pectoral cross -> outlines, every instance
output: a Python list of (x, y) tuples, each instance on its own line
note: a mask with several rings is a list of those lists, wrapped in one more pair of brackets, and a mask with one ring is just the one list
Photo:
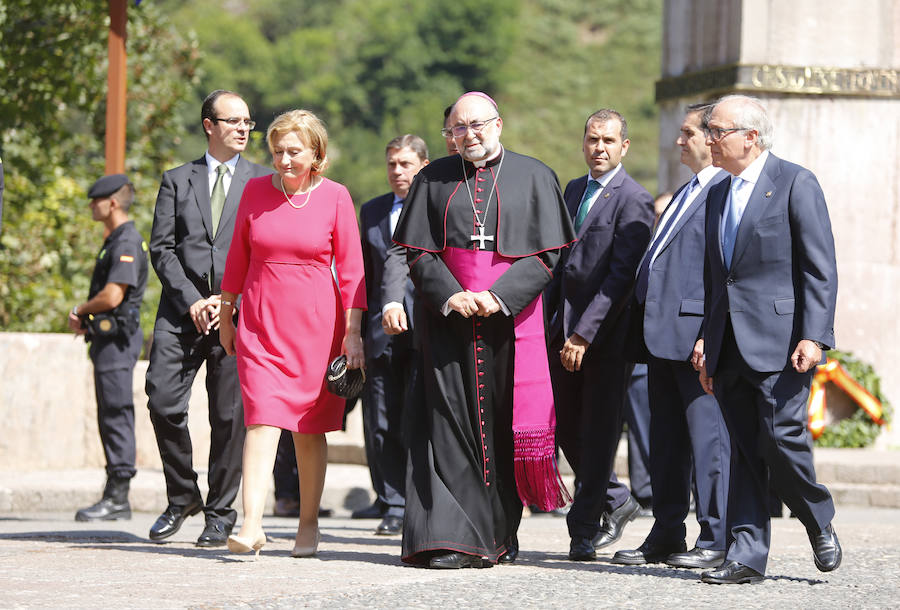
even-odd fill
[(485, 229), (484, 225), (478, 225), (478, 235), (471, 235), (470, 238), (473, 241), (478, 241), (479, 243), (478, 248), (483, 251), (485, 247), (485, 241), (494, 241), (494, 235), (485, 235)]

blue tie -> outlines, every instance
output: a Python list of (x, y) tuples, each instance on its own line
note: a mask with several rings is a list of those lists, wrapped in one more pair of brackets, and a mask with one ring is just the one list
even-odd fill
[(699, 185), (696, 174), (689, 184), (683, 191), (682, 197), (667, 219), (664, 225), (656, 233), (652, 243), (645, 254), (638, 272), (635, 287), (635, 296), (640, 304), (645, 302), (649, 281), (649, 274), (651, 262), (656, 249), (660, 246), (663, 240), (670, 230), (686, 203), (690, 198), (694, 191)]
[(574, 228), (577, 233), (586, 217), (590, 209), (589, 203), (591, 199), (600, 187), (599, 181), (588, 179), (587, 186), (576, 215)]
[(731, 185), (731, 195), (729, 204), (726, 212), (722, 238), (722, 246), (725, 265), (726, 269), (730, 269), (736, 237), (741, 218), (736, 200), (736, 195), (740, 189), (744, 181), (739, 177), (733, 177)]

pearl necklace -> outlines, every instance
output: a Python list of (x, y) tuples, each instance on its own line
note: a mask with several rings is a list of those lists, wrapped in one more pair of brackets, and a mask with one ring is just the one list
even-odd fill
[(280, 176), (280, 183), (281, 189), (286, 200), (289, 205), (296, 209), (301, 209), (307, 205), (309, 201), (312, 192), (321, 182), (318, 183), (314, 186), (309, 187), (306, 193), (306, 198), (304, 202), (299, 206), (293, 203), (290, 197), (286, 194), (283, 181), (283, 177)]

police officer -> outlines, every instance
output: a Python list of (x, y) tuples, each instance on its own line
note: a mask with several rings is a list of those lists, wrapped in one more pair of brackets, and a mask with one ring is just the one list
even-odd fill
[(88, 300), (73, 307), (68, 317), (69, 328), (90, 343), (89, 354), (94, 366), (94, 378), (99, 431), (106, 458), (107, 480), (102, 499), (94, 505), (78, 510), (74, 519), (81, 521), (131, 519), (131, 510), (128, 498), (130, 480), (135, 474), (135, 454), (134, 413), (132, 389), (134, 367), (141, 351), (143, 335), (140, 328), (140, 308), (148, 277), (148, 247), (128, 217), (128, 211), (134, 200), (134, 187), (123, 173), (103, 177), (96, 181), (88, 191), (93, 219), (104, 224), (106, 238), (95, 262)]

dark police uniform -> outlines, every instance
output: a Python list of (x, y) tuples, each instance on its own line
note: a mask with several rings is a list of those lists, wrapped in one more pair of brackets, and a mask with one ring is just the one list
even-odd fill
[[(132, 221), (127, 221), (112, 231), (105, 241), (97, 257), (90, 285), (89, 300), (95, 296), (110, 282), (128, 285), (123, 301), (114, 309), (106, 313), (112, 314), (117, 331), (108, 337), (89, 329), (87, 338), (90, 342), (89, 354), (94, 366), (94, 375), (99, 431), (107, 462), (106, 470), (109, 478), (130, 480), (135, 474), (135, 455), (134, 412), (132, 388), (134, 367), (141, 351), (143, 336), (140, 327), (140, 308), (148, 277), (148, 248)], [(87, 325), (97, 327), (112, 326), (112, 322), (98, 319)]]

